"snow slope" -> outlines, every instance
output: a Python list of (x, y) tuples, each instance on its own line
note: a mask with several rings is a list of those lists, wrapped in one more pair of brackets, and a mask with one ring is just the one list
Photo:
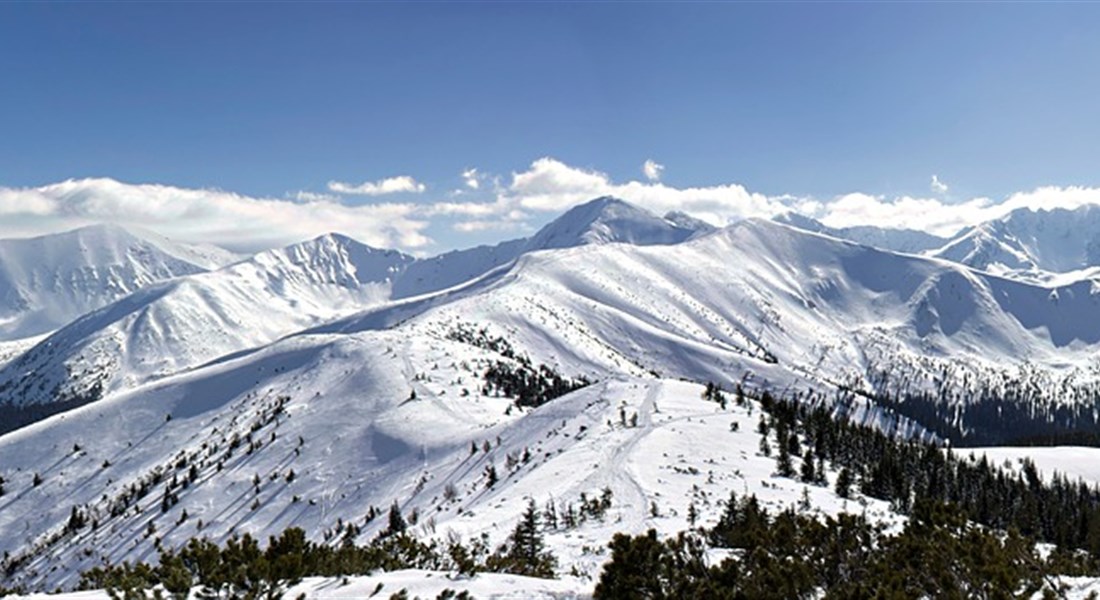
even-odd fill
[(462, 320), (490, 325), (542, 362), (590, 375), (659, 373), (696, 380), (736, 381), (751, 376), (779, 385), (845, 386), (883, 392), (877, 373), (887, 365), (900, 368), (903, 380), (888, 383), (925, 391), (943, 387), (947, 367), (954, 381), (996, 385), (1028, 368), (1054, 384), (1071, 377), (1075, 385), (1058, 389), (1061, 400), (1088, 399), (1095, 390), (1094, 351), (1100, 339), (1100, 289), (1087, 279), (1053, 287), (1006, 279), (945, 261), (892, 253), (761, 220), (751, 220), (677, 244), (643, 246), (609, 242), (529, 252), (474, 281), (432, 294), (392, 302), (393, 289), (418, 263), (408, 256), (366, 248), (338, 235), (262, 255), (228, 268), (150, 288), (64, 328), (0, 370), (0, 390), (7, 402), (23, 405), (110, 394), (306, 329), (342, 333), (385, 328), (411, 318), (426, 332), (438, 336)]
[[(20, 565), (15, 582), (47, 587), (73, 585), (76, 572), (104, 561), (154, 559), (156, 542), (172, 546), (197, 533), (219, 541), (236, 531), (266, 537), (291, 526), (301, 526), (319, 541), (339, 539), (346, 523), (362, 527), (357, 538), (364, 542), (385, 526), (384, 519), (364, 520), (370, 506), (383, 512), (396, 499), (406, 515), (419, 514), (415, 530), (423, 536), (488, 536), (495, 545), (507, 536), (529, 499), (564, 510), (610, 490), (612, 501), (606, 513), (572, 529), (549, 532), (547, 538), (567, 573), (574, 568), (589, 585), (607, 556), (604, 545), (614, 531), (679, 531), (687, 525), (688, 506), (694, 503), (703, 524), (715, 521), (730, 491), (755, 493), (771, 508), (790, 506), (802, 493), (803, 484), (773, 477), (774, 460), (756, 454), (760, 439), (754, 428), (756, 406), (722, 408), (701, 399), (702, 386), (678, 381), (621, 377), (595, 384), (531, 411), (509, 409), (510, 399), (482, 395), (478, 378), (488, 361), (506, 358), (475, 346), (399, 328), (391, 331), (291, 337), (265, 348), (61, 414), (0, 438), (0, 463), (7, 493), (0, 498), (0, 548)], [(846, 507), (827, 487), (806, 488), (817, 510), (834, 513)], [(98, 523), (74, 533), (60, 533), (75, 505)], [(865, 499), (870, 514), (892, 520), (886, 505)], [(485, 471), (492, 464), (501, 480), (489, 489)], [(177, 502), (162, 510), (167, 487)], [(623, 415), (637, 416), (635, 427), (624, 423)], [(140, 499), (127, 490), (149, 489)]]
[(980, 269), (1025, 278), (1042, 279), (1045, 273), (1062, 273), (1100, 266), (1100, 205), (1086, 205), (1073, 210), (1063, 209), (1042, 210), (1018, 209), (1001, 218), (964, 230), (941, 247), (929, 254)]
[(622, 200), (610, 197), (601, 197), (576, 206), (542, 228), (532, 237), (508, 241), (494, 246), (483, 246), (446, 253), (432, 258), (419, 260), (407, 267), (406, 271), (394, 284), (394, 298), (405, 298), (446, 289), (471, 280), (511, 262), (525, 253), (541, 250), (613, 243), (626, 243), (636, 245), (665, 245), (678, 243), (697, 235), (711, 231), (713, 227), (681, 213), (671, 213), (662, 218)]
[(792, 212), (775, 216), (774, 221), (804, 230), (887, 250), (914, 254), (937, 249), (944, 245), (948, 240), (923, 231), (899, 228), (867, 226), (855, 226), (840, 228), (829, 227), (816, 220), (796, 213)]
[(1091, 485), (1100, 485), (1100, 447), (1058, 446), (1056, 447), (996, 447), (967, 449), (960, 452), (980, 457), (984, 455), (993, 464), (999, 464), (1019, 469), (1022, 459), (1028, 459), (1033, 462), (1038, 472), (1048, 479), (1056, 475), (1065, 477), (1072, 481), (1083, 481)]
[(0, 404), (24, 406), (81, 399), (92, 400), (119, 389), (195, 366), (233, 352), (266, 344), (290, 333), (358, 310), (389, 298), (392, 277), (414, 259), (397, 251), (373, 249), (344, 236), (333, 234), (277, 250), (265, 252), (223, 269), (150, 286), (117, 302), (81, 318), (40, 342), (0, 370)]
[(81, 315), (120, 299), (155, 282), (206, 271), (220, 257), (214, 250), (177, 244), (154, 236), (139, 236), (117, 226), (100, 225), (37, 238), (0, 240), (0, 341), (39, 335), (61, 327)]
[[(870, 387), (869, 374), (878, 366), (901, 363), (934, 386), (947, 362), (977, 377), (982, 370), (998, 373), (1025, 363), (1054, 374), (1087, 371), (1100, 338), (1100, 298), (1089, 280), (1054, 289), (1001, 278), (946, 262), (878, 250), (754, 219), (679, 245), (646, 247), (623, 245), (583, 247), (524, 255), (513, 269), (479, 292), (440, 303), (413, 320), (425, 331), (439, 332), (462, 320), (489, 324), (524, 349), (545, 348), (532, 358), (581, 372), (659, 373), (696, 380), (735, 380), (750, 375), (784, 385), (804, 380)], [(379, 327), (382, 309), (334, 323), (328, 330), (349, 331)]]
[(570, 210), (529, 239), (441, 255), (433, 259), (418, 260), (398, 252), (374, 249), (337, 234), (261, 254), (218, 271), (176, 281), (135, 294), (67, 326), (0, 371), (0, 404), (30, 405), (87, 400), (195, 366), (224, 355), (268, 343), (280, 337), (394, 298), (407, 298), (435, 292), (470, 281), (537, 249), (624, 242), (640, 244), (674, 243), (695, 233), (617, 199), (600, 198)]
[[(563, 572), (577, 571), (576, 589), (587, 590), (607, 555), (604, 545), (614, 532), (681, 531), (693, 505), (703, 525), (714, 521), (730, 492), (757, 494), (768, 508), (790, 507), (803, 493), (804, 485), (774, 476), (774, 460), (759, 454), (758, 406), (720, 408), (700, 399), (701, 386), (681, 379), (797, 389), (875, 388), (875, 366), (889, 364), (912, 386), (946, 385), (946, 366), (993, 380), (1023, 359), (1040, 371), (1086, 377), (1100, 336), (1100, 303), (1089, 280), (1050, 287), (1006, 279), (941, 260), (888, 252), (767, 221), (752, 220), (675, 243), (630, 219), (602, 230), (603, 215), (636, 214), (609, 200), (592, 220), (582, 210), (542, 238), (542, 245), (455, 287), (393, 300), (395, 286), (418, 261), (398, 253), (376, 250), (335, 235), (268, 253), (220, 270), (153, 285), (64, 328), (0, 370), (9, 402), (55, 401), (57, 385), (100, 399), (0, 436), (0, 548), (16, 575), (7, 582), (46, 588), (73, 585), (78, 572), (105, 561), (153, 560), (157, 542), (171, 546), (197, 534), (219, 541), (246, 531), (265, 539), (291, 526), (303, 527), (315, 540), (333, 542), (347, 533), (364, 542), (386, 525), (366, 516), (397, 501), (419, 535), (505, 538), (530, 499), (563, 511), (611, 491), (611, 508), (573, 528), (547, 532)], [(515, 363), (516, 355), (597, 382), (533, 410), (517, 409), (510, 398), (486, 395), (482, 375), (491, 363)], [(805, 487), (813, 511), (863, 510), (884, 521), (895, 521), (887, 506), (861, 497), (847, 505), (826, 487)], [(67, 533), (63, 528), (75, 506), (98, 525)], [(1063, 399), (1074, 393), (1064, 385), (1048, 387)], [(490, 464), (501, 480), (487, 486)], [(571, 247), (555, 247), (550, 239), (575, 241)]]

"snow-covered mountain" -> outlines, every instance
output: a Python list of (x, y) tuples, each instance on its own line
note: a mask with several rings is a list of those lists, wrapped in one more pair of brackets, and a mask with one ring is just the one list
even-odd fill
[[(220, 542), (236, 531), (266, 537), (294, 524), (329, 542), (355, 522), (355, 540), (367, 540), (386, 525), (365, 515), (397, 501), (404, 513), (421, 515), (419, 535), (503, 538), (529, 500), (570, 504), (610, 491), (614, 499), (608, 516), (547, 537), (568, 571), (591, 575), (607, 557), (604, 544), (614, 531), (684, 530), (690, 504), (710, 523), (731, 491), (755, 494), (773, 509), (789, 506), (804, 488), (792, 480), (771, 478), (776, 461), (759, 453), (754, 404), (726, 409), (700, 399), (701, 382), (826, 393), (820, 397), (854, 399), (854, 418), (893, 423), (901, 433), (931, 435), (876, 401), (875, 394), (911, 391), (946, 397), (960, 412), (984, 390), (1024, 389), (1036, 413), (1054, 404), (1092, 401), (1100, 387), (1094, 357), (1100, 338), (1100, 289), (1087, 279), (1050, 286), (1008, 279), (942, 259), (897, 253), (769, 221), (752, 219), (720, 230), (684, 227), (681, 219), (655, 217), (618, 200), (601, 199), (567, 213), (532, 238), (422, 261), (331, 234), (222, 268), (149, 286), (63, 328), (0, 368), (0, 396), (12, 415), (56, 402), (65, 410), (0, 437), (0, 544), (19, 584), (72, 586), (77, 573), (102, 561), (151, 560), (159, 543), (170, 547), (198, 534)], [(502, 364), (594, 383), (534, 409), (522, 408), (488, 384), (487, 371)], [(835, 514), (845, 505), (826, 485), (805, 491), (816, 509)], [(64, 530), (74, 506), (95, 520), (96, 527)], [(869, 512), (890, 521), (887, 505), (859, 496)], [(490, 465), (500, 474), (500, 485), (486, 485)]]
[(662, 245), (675, 244), (715, 229), (710, 225), (681, 213), (671, 213), (662, 218), (644, 209), (612, 197), (601, 197), (574, 207), (542, 228), (531, 237), (508, 241), (492, 246), (484, 246), (450, 252), (410, 264), (406, 273), (394, 284), (394, 298), (404, 298), (441, 290), (473, 279), (514, 260), (523, 254), (540, 250), (581, 246), (594, 244), (623, 243), (638, 245)]
[(617, 199), (601, 198), (572, 209), (528, 239), (446, 254), (432, 259), (417, 260), (400, 252), (375, 249), (335, 234), (261, 254), (221, 270), (158, 285), (71, 323), (0, 371), (0, 405), (41, 405), (57, 402), (80, 403), (135, 384), (190, 368), (224, 355), (269, 343), (283, 336), (389, 300), (430, 293), (472, 280), (529, 252), (550, 248), (619, 242), (642, 244), (674, 243), (695, 233)]
[(83, 403), (125, 387), (192, 367), (239, 350), (266, 344), (295, 331), (351, 313), (388, 299), (393, 277), (415, 259), (396, 251), (375, 249), (334, 233), (285, 248), (262, 253), (220, 270), (172, 280), (149, 287), (79, 319), (51, 335), (0, 370), (0, 404), (22, 406), (72, 402)]
[(775, 216), (774, 221), (809, 231), (883, 249), (907, 253), (921, 253), (942, 247), (948, 240), (923, 231), (909, 229), (868, 226), (855, 226), (840, 228), (830, 227), (816, 220), (794, 212), (790, 212)]
[[(304, 330), (345, 333), (393, 326), (402, 322), (433, 323), (425, 332), (437, 336), (469, 314), (533, 348), (550, 348), (532, 357), (588, 375), (660, 373), (697, 380), (736, 380), (751, 373), (775, 381), (841, 385), (876, 394), (942, 391), (948, 366), (954, 381), (991, 386), (1031, 365), (1052, 382), (1071, 376), (1079, 384), (1060, 394), (1063, 401), (1092, 394), (1095, 378), (1078, 376), (1089, 370), (1100, 335), (1100, 301), (1089, 279), (1051, 287), (1004, 279), (949, 262), (889, 252), (766, 221), (752, 220), (697, 237), (618, 201), (602, 199), (567, 213), (528, 241), (419, 261), (399, 253), (372, 249), (337, 235), (263, 254), (227, 268), (154, 286), (68, 325), (0, 370), (2, 403), (19, 406), (88, 401)], [(880, 381), (879, 370), (901, 363), (907, 366), (903, 380)], [(464, 284), (448, 289), (449, 278), (425, 279), (436, 272), (470, 274)], [(672, 234), (692, 239), (671, 244), (606, 243), (616, 239), (666, 243)], [(498, 267), (495, 262), (513, 251), (519, 256)], [(570, 240), (574, 247), (557, 247), (547, 240)], [(608, 214), (644, 218), (609, 219)]]
[(42, 334), (62, 326), (83, 314), (120, 299), (139, 289), (159, 281), (202, 272), (232, 258), (229, 253), (215, 249), (174, 243), (154, 234), (137, 235), (117, 226), (97, 225), (63, 233), (34, 238), (0, 240), (0, 340), (9, 340)]
[(980, 269), (1015, 276), (1042, 278), (1044, 273), (1065, 273), (1100, 266), (1100, 205), (1086, 205), (1073, 210), (1063, 209), (1042, 210), (1018, 209), (1001, 218), (966, 229), (929, 254)]

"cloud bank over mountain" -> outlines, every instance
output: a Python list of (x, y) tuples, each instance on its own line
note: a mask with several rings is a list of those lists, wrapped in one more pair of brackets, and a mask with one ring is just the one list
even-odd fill
[(1004, 216), (1015, 209), (1071, 209), (1100, 202), (1100, 188), (1050, 186), (1014, 193), (1000, 200), (984, 197), (961, 199), (947, 197), (947, 185), (933, 176), (933, 197), (887, 197), (858, 191), (829, 198), (760, 194), (734, 182), (700, 186), (675, 184), (675, 166), (667, 168), (652, 158), (639, 167), (640, 178), (619, 182), (606, 173), (545, 156), (532, 162), (526, 169), (501, 176), (472, 166), (457, 174), (458, 189), (405, 175), (359, 184), (330, 183), (324, 190), (301, 190), (280, 198), (258, 198), (216, 189), (190, 189), (158, 184), (127, 184), (104, 178), (73, 180), (32, 188), (0, 187), (0, 237), (39, 235), (104, 222), (149, 229), (186, 242), (216, 244), (237, 251), (254, 251), (277, 247), (337, 230), (376, 246), (425, 252), (531, 233), (556, 213), (594, 197), (617, 196), (657, 213), (684, 212), (717, 227), (753, 217), (771, 218), (788, 212), (808, 217), (835, 228), (869, 225), (912, 229), (949, 237), (963, 228)]

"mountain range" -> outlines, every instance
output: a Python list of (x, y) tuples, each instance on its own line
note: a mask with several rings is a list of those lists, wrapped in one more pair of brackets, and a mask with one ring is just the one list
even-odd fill
[[(157, 545), (179, 545), (199, 531), (217, 542), (241, 531), (267, 537), (295, 524), (326, 540), (347, 523), (361, 523), (364, 540), (384, 526), (363, 516), (393, 503), (425, 517), (420, 533), (502, 537), (530, 499), (572, 502), (611, 489), (615, 518), (551, 538), (566, 564), (589, 577), (607, 557), (597, 547), (616, 530), (683, 530), (689, 504), (713, 520), (730, 489), (749, 490), (779, 509), (801, 493), (797, 483), (768, 480), (775, 460), (759, 454), (752, 404), (723, 413), (698, 399), (706, 382), (760, 391), (811, 393), (853, 418), (927, 440), (1002, 444), (1034, 433), (1060, 434), (1097, 426), (1093, 402), (1100, 385), (1095, 357), (1100, 339), (1100, 288), (1092, 275), (1096, 210), (1017, 212), (944, 239), (917, 232), (870, 228), (832, 229), (806, 218), (751, 219), (717, 229), (679, 213), (661, 217), (618, 199), (600, 198), (571, 209), (529, 238), (423, 258), (368, 246), (337, 233), (248, 257), (168, 243), (109, 226), (0, 244), (0, 287), (6, 289), (7, 343), (0, 346), (0, 452), (0, 543), (9, 582), (44, 588), (73, 586), (79, 571), (99, 563), (149, 559)], [(557, 379), (573, 391), (549, 402), (521, 402), (489, 375), (504, 372), (530, 382)], [(813, 488), (812, 503), (830, 515), (845, 505), (829, 488)], [(96, 518), (97, 528), (61, 535), (75, 509)], [(864, 497), (870, 512), (892, 520), (890, 505)], [(485, 487), (488, 466), (500, 468), (505, 484)], [(185, 487), (164, 484), (193, 470)]]

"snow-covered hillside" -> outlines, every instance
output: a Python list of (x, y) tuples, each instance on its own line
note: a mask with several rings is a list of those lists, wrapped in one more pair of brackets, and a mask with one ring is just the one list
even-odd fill
[(471, 280), (512, 261), (526, 253), (542, 250), (614, 243), (624, 243), (642, 246), (675, 244), (714, 229), (710, 225), (686, 215), (673, 213), (662, 218), (619, 199), (608, 197), (601, 197), (574, 207), (541, 229), (531, 237), (508, 241), (494, 246), (484, 246), (450, 252), (410, 264), (405, 273), (394, 283), (394, 298), (405, 298), (442, 290)]
[[(1032, 417), (1058, 403), (1080, 404), (1089, 413), (1100, 382), (1095, 356), (1100, 339), (1100, 290), (1088, 279), (1067, 278), (1056, 286), (1006, 278), (943, 259), (892, 252), (765, 220), (749, 220), (713, 232), (676, 216), (661, 218), (614, 199), (599, 199), (566, 213), (530, 239), (423, 259), (369, 247), (335, 233), (219, 268), (149, 285), (77, 320), (35, 344), (0, 344), (0, 415), (32, 414), (37, 422), (0, 436), (0, 547), (11, 582), (39, 588), (74, 585), (80, 571), (107, 561), (155, 560), (157, 545), (171, 547), (199, 534), (218, 542), (245, 531), (264, 539), (294, 525), (319, 541), (368, 540), (386, 525), (378, 517), (395, 501), (422, 537), (503, 540), (529, 502), (590, 513), (578, 525), (547, 531), (547, 539), (578, 590), (589, 591), (613, 533), (655, 529), (667, 535), (687, 528), (689, 511), (710, 524), (731, 492), (756, 494), (770, 510), (790, 506), (805, 495), (808, 510), (834, 514), (847, 507), (831, 488), (774, 477), (775, 460), (761, 452), (758, 404), (722, 406), (701, 399), (704, 381), (794, 393), (816, 392), (822, 402), (854, 401), (854, 418), (892, 425), (897, 433), (930, 436), (877, 399), (921, 392), (963, 407), (983, 391), (995, 395), (1022, 388)], [(522, 408), (489, 384), (488, 372), (500, 365), (592, 384), (535, 408)], [(885, 503), (857, 495), (848, 507), (892, 523), (898, 518)], [(75, 509), (94, 527), (65, 527)]]
[(1003, 217), (962, 231), (943, 246), (929, 254), (980, 269), (1025, 278), (1042, 279), (1045, 273), (1062, 273), (1100, 266), (1100, 205), (1086, 205), (1073, 210), (1062, 209), (1042, 210), (1018, 209)]
[[(1100, 302), (1093, 282), (1084, 280), (1053, 288), (998, 277), (949, 262), (888, 252), (762, 220), (751, 220), (677, 244), (646, 246), (604, 243), (528, 252), (471, 284), (393, 302), (393, 288), (412, 273), (419, 262), (399, 253), (371, 249), (338, 235), (266, 253), (222, 270), (153, 286), (67, 326), (0, 370), (0, 387), (8, 404), (29, 405), (94, 399), (307, 329), (344, 333), (392, 326), (411, 318), (422, 330), (437, 336), (460, 321), (489, 325), (547, 364), (562, 365), (575, 374), (659, 373), (696, 380), (738, 381), (750, 376), (777, 385), (844, 386), (867, 392), (937, 392), (963, 385), (994, 387), (1025, 378), (1059, 385), (1058, 401), (1090, 398), (1096, 387), (1093, 352), (1100, 339)], [(888, 365), (896, 372), (893, 381), (882, 381), (880, 372)]]
[(10, 340), (42, 334), (61, 327), (81, 315), (120, 299), (139, 289), (159, 281), (202, 272), (224, 260), (231, 260), (231, 255), (208, 248), (173, 243), (153, 234), (139, 236), (116, 226), (100, 225), (37, 238), (0, 240), (0, 340)]
[[(686, 526), (690, 504), (705, 522), (714, 521), (730, 491), (755, 493), (771, 508), (790, 506), (806, 490), (817, 509), (832, 513), (845, 507), (830, 489), (774, 478), (775, 460), (760, 455), (754, 405), (722, 407), (702, 399), (700, 385), (651, 378), (613, 377), (528, 412), (511, 406), (512, 399), (483, 395), (479, 378), (486, 363), (507, 358), (472, 344), (400, 330), (342, 335), (294, 336), (264, 349), (56, 416), (0, 438), (0, 454), (6, 493), (0, 499), (0, 545), (19, 566), (19, 581), (37, 586), (72, 585), (77, 571), (108, 561), (153, 559), (156, 543), (175, 545), (196, 534), (223, 541), (231, 533), (275, 534), (290, 526), (304, 527), (318, 541), (341, 535), (346, 524), (359, 526), (357, 539), (366, 540), (385, 526), (385, 519), (365, 520), (372, 507), (381, 512), (396, 500), (405, 514), (419, 514), (416, 530), (423, 535), (476, 537), (485, 532), (495, 544), (505, 537), (529, 500), (566, 511), (607, 495), (610, 505), (577, 525), (547, 535), (566, 572), (573, 567), (584, 577), (594, 576), (607, 554), (603, 543), (615, 531), (678, 531)], [(74, 505), (97, 524), (74, 533), (62, 533)], [(866, 500), (869, 512), (892, 519), (884, 503)], [(488, 485), (489, 466), (495, 469), (500, 482)]]
[(819, 233), (840, 239), (852, 241), (860, 244), (897, 252), (912, 253), (919, 253), (940, 248), (949, 240), (923, 231), (909, 229), (868, 226), (854, 226), (839, 228), (830, 227), (814, 219), (792, 212), (775, 216), (774, 221), (815, 233)]
[(278, 338), (387, 301), (435, 292), (469, 281), (534, 250), (582, 245), (601, 245), (622, 241), (639, 244), (666, 244), (684, 239), (695, 233), (621, 201), (602, 197), (567, 212), (529, 239), (447, 254), (421, 261), (399, 252), (374, 249), (337, 233), (278, 250), (265, 252), (220, 270), (152, 287), (78, 320), (49, 337), (0, 372), (0, 405), (42, 405), (55, 402), (83, 402), (232, 353), (266, 344)]
[[(614, 245), (529, 254), (484, 291), (441, 304), (414, 321), (422, 328), (439, 330), (460, 319), (493, 324), (524, 347), (548, 349), (538, 360), (563, 363), (578, 371), (655, 372), (697, 380), (737, 379), (750, 375), (793, 382), (802, 379), (864, 385), (876, 362), (912, 361), (914, 370), (932, 371), (931, 363), (948, 360), (976, 371), (990, 365), (1013, 366), (1027, 361), (1057, 372), (1074, 364), (1087, 368), (1100, 337), (1100, 298), (1089, 280), (1053, 289), (991, 276), (947, 262), (891, 253), (808, 233), (766, 221), (751, 220), (686, 243), (657, 247)], [(356, 330), (356, 318), (370, 323), (373, 313), (334, 324), (333, 329)], [(943, 376), (926, 373), (930, 382)]]
[(88, 314), (46, 338), (0, 370), (1, 403), (18, 406), (39, 405), (57, 402), (86, 402), (146, 380), (174, 373), (240, 350), (260, 346), (301, 329), (371, 306), (388, 299), (393, 276), (414, 259), (397, 251), (373, 249), (341, 235), (329, 235), (282, 249), (265, 252), (220, 270), (153, 285), (100, 310)]

